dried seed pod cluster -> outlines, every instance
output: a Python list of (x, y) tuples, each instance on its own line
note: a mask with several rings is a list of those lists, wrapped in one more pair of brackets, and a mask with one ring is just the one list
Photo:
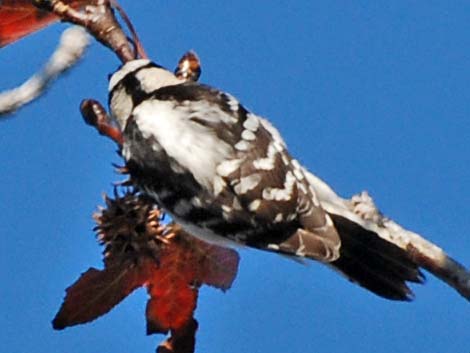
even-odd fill
[(164, 225), (161, 223), (163, 216), (162, 211), (156, 207), (154, 202), (146, 196), (128, 190), (121, 196), (116, 190), (113, 197), (105, 196), (106, 208), (101, 208), (98, 212), (94, 214), (94, 218), (97, 224), (95, 228), (99, 242), (105, 246), (104, 253), (104, 260), (107, 266), (130, 259), (137, 264), (142, 255), (147, 255), (152, 258), (158, 259), (161, 248), (175, 234), (172, 230), (171, 226)]

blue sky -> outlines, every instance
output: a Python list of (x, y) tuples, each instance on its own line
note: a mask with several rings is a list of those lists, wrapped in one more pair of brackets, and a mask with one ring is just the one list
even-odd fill
[[(470, 67), (470, 4), (465, 1), (245, 1), (123, 1), (150, 56), (171, 69), (187, 49), (196, 49), (203, 63), (202, 81), (232, 93), (254, 112), (268, 117), (281, 131), (294, 155), (346, 197), (367, 188), (385, 214), (443, 247), (463, 264), (470, 264), (470, 182)], [(49, 325), (62, 300), (65, 288), (90, 266), (101, 267), (101, 251), (94, 238), (91, 214), (102, 201), (101, 194), (112, 190), (112, 182), (119, 180), (110, 163), (119, 162), (114, 145), (83, 124), (78, 108), (81, 98), (93, 97), (106, 103), (107, 75), (119, 64), (112, 54), (94, 42), (82, 63), (52, 87), (45, 97), (18, 112), (13, 119), (0, 122), (0, 231), (2, 242), (0, 249), (0, 350), (11, 353), (36, 352), (152, 352), (163, 336), (145, 336), (144, 314), (146, 294), (140, 289), (106, 316), (90, 324), (57, 332)], [(196, 316), (201, 326), (197, 336), (199, 352), (440, 352), (469, 352), (470, 303), (429, 274), (426, 286), (413, 286), (417, 298), (412, 304), (385, 301), (353, 285), (320, 264), (304, 266), (271, 254), (243, 249), (239, 274), (232, 289), (225, 294), (205, 286), (201, 291)], [(57, 25), (0, 51), (1, 90), (15, 86), (35, 72), (52, 52), (64, 25)]]

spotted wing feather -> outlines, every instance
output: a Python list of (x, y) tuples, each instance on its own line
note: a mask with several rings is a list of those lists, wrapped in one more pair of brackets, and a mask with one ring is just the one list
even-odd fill
[(214, 182), (221, 187), (214, 187), (219, 202), (232, 205), (227, 211), (226, 219), (250, 216), (257, 229), (264, 229), (246, 239), (247, 243), (254, 246), (282, 252), (292, 255), (306, 256), (322, 261), (329, 262), (335, 260), (339, 254), (340, 240), (331, 220), (318, 203), (314, 191), (304, 177), (302, 168), (289, 154), (283, 141), (276, 130), (265, 120), (249, 112), (235, 100), (229, 104), (239, 126), (231, 131), (237, 131), (233, 157), (219, 164)]

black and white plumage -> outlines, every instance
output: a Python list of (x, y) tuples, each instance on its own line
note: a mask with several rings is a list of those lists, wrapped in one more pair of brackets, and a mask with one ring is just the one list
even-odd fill
[[(422, 280), (418, 267), (411, 261), (405, 251), (381, 238), (374, 232), (344, 215), (334, 199), (334, 193), (329, 187), (307, 171), (290, 155), (278, 131), (266, 120), (248, 111), (231, 95), (205, 85), (181, 80), (165, 69), (147, 60), (129, 61), (111, 76), (109, 102), (111, 113), (123, 131), (124, 139), (122, 152), (132, 177), (143, 191), (153, 197), (159, 205), (189, 232), (205, 240), (218, 243), (236, 243), (298, 257), (310, 258), (331, 265), (356, 282), (377, 294), (390, 299), (405, 300), (412, 295), (405, 282)], [(326, 211), (320, 196), (331, 203)]]

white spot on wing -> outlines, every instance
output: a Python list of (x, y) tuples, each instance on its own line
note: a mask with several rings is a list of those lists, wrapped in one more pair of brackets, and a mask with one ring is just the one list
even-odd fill
[(237, 112), (239, 108), (239, 104), (238, 100), (229, 94), (225, 93), (225, 96), (228, 98), (227, 103), (231, 111), (232, 110), (233, 112)]
[(252, 141), (256, 139), (256, 136), (252, 131), (248, 130), (243, 130), (242, 134), (241, 135), (242, 139), (250, 141)]
[(302, 181), (304, 178), (304, 176), (302, 172), (298, 169), (294, 169), (294, 171), (293, 171), (296, 178), (300, 181)]
[(256, 132), (259, 126), (259, 118), (254, 115), (250, 113), (247, 115), (247, 119), (244, 121), (243, 126), (244, 128), (249, 130), (253, 132)]
[(264, 189), (262, 195), (264, 199), (268, 200), (285, 201), (289, 201), (290, 199), (291, 194), (290, 190), (286, 189), (269, 188), (265, 188), (267, 189)]
[(241, 159), (233, 159), (231, 160), (227, 160), (222, 162), (217, 166), (216, 170), (219, 175), (223, 177), (227, 177), (228, 176), (237, 170), (240, 166), (243, 160)]
[(255, 173), (244, 177), (240, 178), (239, 182), (234, 186), (234, 191), (238, 194), (244, 194), (249, 191), (255, 188), (260, 182), (262, 178), (260, 174)]
[(274, 147), (278, 152), (282, 152), (283, 151), (285, 146), (281, 143), (280, 142), (275, 140), (273, 143)]
[(253, 201), (249, 204), (249, 210), (253, 212), (257, 211), (261, 204), (261, 200), (257, 199)]
[(234, 146), (237, 150), (242, 151), (246, 151), (250, 149), (251, 145), (250, 143), (244, 140), (241, 140)]
[(285, 165), (288, 166), (290, 164), (290, 160), (287, 155), (286, 153), (281, 153), (282, 160)]
[(276, 149), (274, 147), (273, 143), (270, 143), (268, 147), (267, 153), (267, 157), (258, 159), (253, 162), (253, 165), (256, 169), (261, 170), (271, 170), (274, 168), (275, 164), (275, 158), (277, 153), (278, 153)]
[(253, 165), (256, 169), (260, 170), (264, 170), (268, 171), (274, 169), (275, 163), (274, 165), (275, 160), (271, 158), (263, 158), (253, 161)]
[(294, 185), (296, 180), (293, 174), (289, 170), (286, 174), (284, 185), (284, 188), (280, 189), (281, 188), (275, 188), (267, 187), (263, 189), (262, 196), (265, 200), (288, 201), (290, 200)]

